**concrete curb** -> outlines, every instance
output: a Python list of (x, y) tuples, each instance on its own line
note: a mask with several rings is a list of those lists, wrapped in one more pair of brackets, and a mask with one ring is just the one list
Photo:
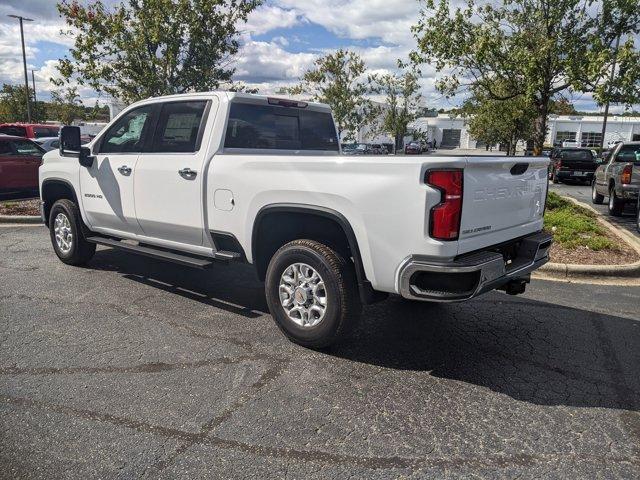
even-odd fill
[(39, 216), (32, 216), (10, 215), (0, 215), (0, 224), (43, 224), (42, 218)]
[[(539, 272), (543, 274), (549, 274), (550, 276), (570, 279), (574, 278), (578, 279), (588, 277), (588, 278), (611, 277), (640, 278), (640, 261), (631, 264), (621, 265), (581, 265), (558, 263), (547, 263), (540, 268)], [(560, 195), (565, 199), (596, 214), (596, 218), (599, 223), (634, 249), (640, 255), (640, 241), (633, 235), (615, 226), (603, 218), (599, 212), (592, 207), (568, 196)]]

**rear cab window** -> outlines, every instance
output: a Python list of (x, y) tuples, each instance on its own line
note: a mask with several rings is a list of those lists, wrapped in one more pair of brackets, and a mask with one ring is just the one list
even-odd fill
[(9, 125), (0, 126), (0, 134), (3, 134), (15, 136), (26, 137), (27, 135), (27, 131), (26, 127), (17, 126)]
[(615, 158), (615, 162), (640, 162), (640, 145), (623, 145), (618, 152)]
[(593, 153), (589, 150), (579, 150), (563, 150), (560, 154), (560, 158), (564, 160), (570, 160), (589, 161), (594, 160)]
[(225, 149), (279, 150), (339, 152), (339, 144), (335, 127), (330, 111), (326, 110), (318, 110), (311, 107), (303, 108), (269, 104), (262, 104), (238, 102), (231, 102), (224, 144)]
[(33, 130), (35, 138), (52, 137), (57, 137), (59, 133), (59, 127), (51, 126), (53, 127), (33, 127)]

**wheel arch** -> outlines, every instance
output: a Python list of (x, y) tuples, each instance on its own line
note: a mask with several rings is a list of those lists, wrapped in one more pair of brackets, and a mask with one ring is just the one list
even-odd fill
[[(266, 205), (259, 210), (254, 220), (251, 239), (251, 250), (253, 262), (256, 267), (259, 278), (263, 280), (270, 259), (278, 248), (289, 241), (300, 237), (293, 238), (291, 232), (282, 232), (279, 238), (271, 244), (266, 244), (260, 241), (262, 230), (269, 222), (279, 220), (278, 226), (283, 227), (282, 221), (297, 221), (292, 231), (307, 238), (308, 229), (298, 221), (302, 218), (308, 220), (315, 219), (322, 219), (321, 224), (326, 227), (333, 228), (343, 236), (354, 264), (359, 294), (363, 303), (369, 304), (381, 299), (386, 298), (386, 294), (374, 291), (371, 284), (367, 279), (357, 238), (351, 225), (346, 217), (339, 212), (326, 207), (298, 204), (282, 203)], [(313, 233), (310, 239), (318, 240)], [(334, 239), (339, 243), (343, 239)], [(286, 228), (279, 228), (279, 230), (286, 230)], [(326, 235), (331, 235), (330, 230)]]
[(41, 186), (41, 200), (43, 203), (43, 218), (45, 225), (49, 226), (49, 214), (53, 205), (57, 200), (65, 198), (73, 201), (77, 205), (79, 209), (81, 208), (73, 185), (67, 180), (54, 178), (44, 180)]

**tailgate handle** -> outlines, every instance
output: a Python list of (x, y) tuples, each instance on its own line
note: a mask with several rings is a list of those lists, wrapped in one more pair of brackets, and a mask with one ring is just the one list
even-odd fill
[(520, 175), (526, 172), (530, 164), (526, 163), (517, 163), (511, 168), (510, 173), (515, 176), (516, 175)]

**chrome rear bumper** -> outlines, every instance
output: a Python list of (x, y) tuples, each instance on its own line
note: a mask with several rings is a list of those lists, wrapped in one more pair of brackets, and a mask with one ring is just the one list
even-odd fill
[(400, 294), (407, 299), (443, 302), (450, 302), (466, 300), (491, 290), (515, 283), (523, 284), (529, 281), (530, 273), (549, 261), (548, 253), (552, 242), (552, 235), (541, 232), (519, 239), (513, 247), (517, 254), (507, 262), (497, 247), (469, 254), (447, 263), (433, 263), (411, 256), (399, 271), (399, 286)]

